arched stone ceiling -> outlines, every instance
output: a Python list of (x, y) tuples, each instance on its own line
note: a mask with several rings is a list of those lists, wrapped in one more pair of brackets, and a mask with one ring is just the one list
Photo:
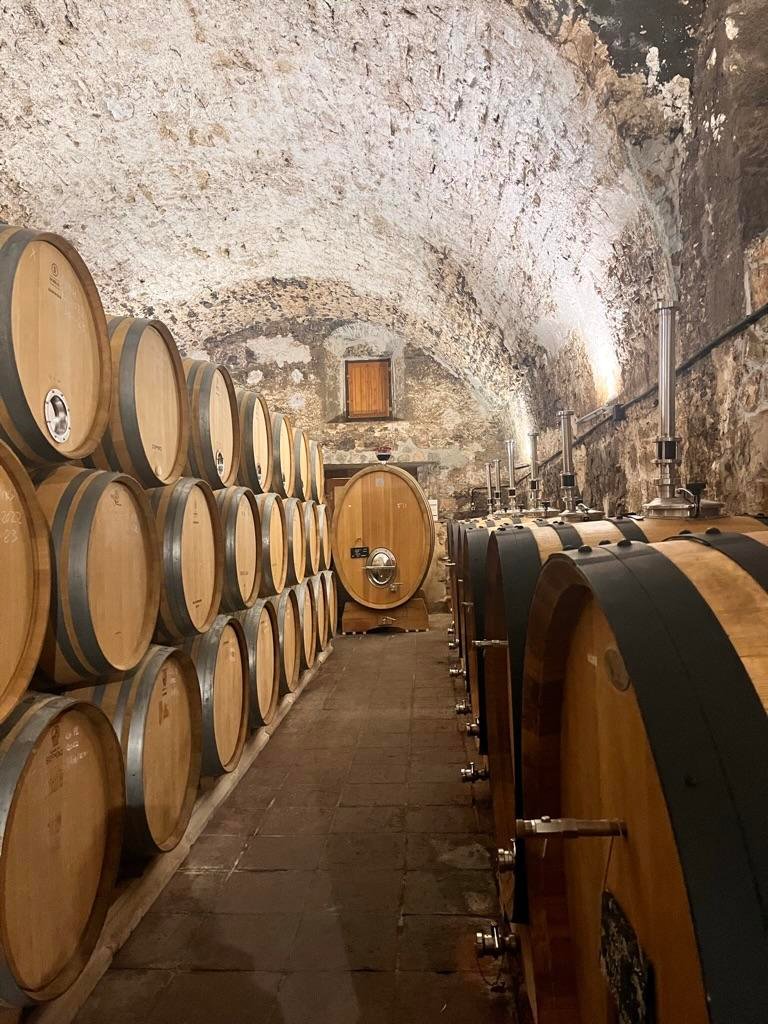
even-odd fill
[(0, 103), (0, 209), (7, 220), (60, 230), (75, 240), (94, 272), (108, 310), (152, 311), (171, 320), (181, 343), (191, 349), (281, 312), (281, 296), (312, 295), (309, 310), (395, 322), (492, 403), (519, 408), (532, 381), (525, 374), (574, 341), (586, 352), (598, 397), (606, 399), (619, 388), (633, 306), (650, 286), (648, 260), (667, 274), (670, 247), (664, 221), (647, 192), (647, 180), (633, 167), (607, 95), (617, 83), (589, 28), (571, 22), (554, 43), (530, 22), (530, 2), (407, 0), (395, 4), (334, 0), (244, 0), (91, 2), (29, 0), (6, 11), (2, 27)]

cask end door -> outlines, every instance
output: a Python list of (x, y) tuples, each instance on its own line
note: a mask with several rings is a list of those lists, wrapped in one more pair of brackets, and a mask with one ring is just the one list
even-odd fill
[(430, 509), (421, 488), (410, 474), (395, 467), (370, 466), (364, 469), (350, 480), (343, 492), (337, 495), (333, 527), (333, 545), (335, 565), (340, 578), (352, 599), (362, 605), (372, 608), (394, 608), (408, 601), (422, 584), (429, 567), (434, 547), (434, 527)]

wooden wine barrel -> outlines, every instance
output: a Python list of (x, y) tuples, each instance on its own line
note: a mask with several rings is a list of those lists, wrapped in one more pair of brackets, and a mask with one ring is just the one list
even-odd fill
[(152, 645), (139, 665), (119, 680), (69, 692), (68, 696), (88, 701), (101, 709), (110, 720), (122, 747), (126, 789), (125, 850), (133, 856), (142, 857), (172, 850), (182, 839), (194, 807), (200, 779), (202, 739), (200, 693), (196, 671), (189, 657), (182, 650)]
[(272, 432), (271, 419), (266, 399), (259, 393), (243, 389), (236, 389), (240, 423), (240, 432), (241, 442), (238, 480), (241, 485), (249, 487), (257, 494), (269, 492), (272, 478)]
[(318, 632), (317, 607), (313, 588), (309, 584), (309, 580), (305, 581), (293, 587), (295, 593), (299, 615), (299, 622), (301, 639), (300, 648), (300, 665), (302, 669), (309, 669), (314, 665), (317, 654), (317, 636)]
[(222, 614), (214, 622), (208, 632), (185, 642), (184, 648), (191, 657), (197, 671), (202, 705), (202, 775), (206, 777), (216, 776), (233, 771), (239, 763), (248, 734), (249, 714), (249, 656), (243, 626), (237, 618)]
[[(484, 638), (506, 646), (485, 649), (482, 706), (486, 720), (486, 741), (495, 833), (498, 847), (507, 848), (513, 833), (515, 817), (527, 812), (523, 804), (520, 733), (522, 714), (522, 685), (525, 644), (532, 598), (542, 566), (549, 556), (566, 548), (575, 549), (586, 544), (595, 547), (625, 539), (659, 540), (696, 528), (696, 519), (642, 519), (635, 517), (564, 525), (555, 521), (542, 525), (531, 524), (500, 528), (492, 534), (488, 546), (485, 580)], [(500, 877), (499, 886), (504, 912), (513, 920), (525, 920), (527, 913), (525, 884), (514, 885), (514, 876), (507, 874)], [(701, 532), (712, 526), (732, 532), (748, 532), (768, 526), (748, 516), (698, 521)], [(517, 878), (524, 878), (524, 849), (520, 855)]]
[(338, 631), (338, 602), (337, 589), (335, 575), (331, 570), (321, 571), (320, 575), (324, 582), (327, 609), (328, 613), (329, 636), (332, 638), (336, 636)]
[(268, 596), (281, 592), (285, 586), (288, 569), (288, 545), (285, 510), (283, 501), (278, 494), (271, 493), (257, 496), (261, 526), (262, 571), (260, 596)]
[(321, 571), (330, 570), (332, 563), (332, 549), (331, 526), (329, 518), (327, 505), (320, 503), (316, 507), (316, 512), (319, 543), (319, 563)]
[(191, 418), (191, 427), (185, 471), (185, 476), (202, 478), (214, 489), (232, 485), (236, 482), (240, 455), (240, 420), (234, 386), (230, 375), (226, 367), (201, 360), (184, 359), (183, 364), (186, 376)]
[(327, 584), (320, 574), (309, 577), (306, 582), (312, 589), (315, 607), (317, 646), (318, 651), (324, 651), (330, 642), (329, 619), (326, 588)]
[(70, 684), (94, 677), (132, 670), (143, 657), (152, 639), (160, 596), (160, 576), (158, 547), (149, 501), (138, 483), (127, 475), (64, 466), (34, 471), (37, 498), (50, 529), (55, 570), (54, 594), (39, 664), (42, 673), (59, 684)]
[(378, 609), (393, 608), (405, 603), (416, 593), (426, 577), (434, 550), (435, 534), (431, 510), (417, 481), (408, 473), (394, 466), (370, 465), (352, 477), (337, 500), (332, 531), (334, 562), (341, 582), (352, 599), (363, 606)]
[(303, 501), (311, 498), (311, 477), (312, 469), (309, 439), (303, 430), (293, 427), (294, 495)]
[(155, 638), (160, 643), (174, 642), (209, 629), (218, 613), (223, 587), (224, 541), (218, 508), (210, 487), (202, 480), (183, 478), (172, 486), (152, 490), (149, 494), (160, 542), (161, 556), (162, 589)]
[(467, 689), (473, 717), (478, 728), (478, 751), (482, 754), (487, 753), (487, 747), (484, 680), (484, 653), (474, 643), (484, 639), (485, 597), (485, 580), (488, 546), (492, 532), (485, 528), (463, 530), (459, 542), (458, 559), (462, 582), (462, 603), (459, 610), (461, 625), (460, 633), (464, 647), (464, 657), (463, 664)]
[(293, 430), (289, 419), (281, 413), (273, 413), (272, 418), (272, 489), (282, 497), (291, 497), (294, 493), (295, 468), (293, 450)]
[(306, 552), (305, 533), (302, 503), (299, 499), (292, 497), (285, 499), (283, 504), (285, 513), (287, 549), (287, 574), (286, 581), (292, 585), (303, 582), (306, 572)]
[(551, 558), (541, 574), (531, 606), (523, 692), (523, 751), (525, 819), (566, 818), (617, 822), (615, 836), (549, 841), (544, 857), (541, 839), (525, 839), (530, 923), (526, 950), (539, 1024), (584, 1024), (613, 1019), (652, 1020), (658, 1024), (759, 1024), (768, 1005), (768, 933), (764, 908), (768, 905), (768, 843), (766, 839), (765, 795), (768, 790), (768, 663), (765, 649), (768, 612), (768, 534), (741, 535), (711, 532), (651, 545), (626, 540), (604, 547), (588, 547)]
[(270, 600), (275, 608), (278, 630), (280, 653), (280, 685), (279, 692), (281, 696), (296, 689), (299, 681), (302, 638), (299, 608), (294, 588), (286, 588), (281, 594), (273, 596)]
[(236, 614), (244, 629), (249, 659), (249, 692), (250, 728), (254, 730), (273, 721), (278, 708), (280, 679), (280, 642), (276, 609), (269, 598), (260, 598), (250, 609)]
[(3, 886), (0, 901), (0, 1000), (6, 1005), (19, 1007), (51, 1000), (66, 990), (83, 970), (98, 940), (111, 901), (120, 859), (125, 804), (121, 751), (107, 716), (91, 705), (63, 696), (26, 695), (0, 727), (0, 828), (3, 838), (0, 857)]
[(255, 495), (248, 487), (231, 487), (214, 492), (219, 511), (224, 539), (224, 577), (221, 604), (221, 611), (235, 612), (252, 606), (258, 597), (261, 585), (262, 557), (261, 545), (262, 537), (258, 506)]
[(112, 361), (112, 399), (109, 423), (98, 447), (85, 463), (93, 468), (123, 472), (137, 479), (146, 489), (172, 484), (180, 477), (186, 461), (190, 427), (189, 404), (182, 362), (169, 329), (161, 321), (115, 316), (108, 323)]
[(54, 234), (0, 225), (0, 432), (0, 436), (28, 466), (85, 458), (95, 450), (109, 420), (111, 395), (111, 363), (106, 321), (97, 289), (84, 262), (70, 243)]
[(319, 503), (325, 503), (325, 475), (322, 448), (318, 442), (314, 440), (309, 440), (310, 458), (310, 495), (312, 499)]
[(51, 602), (51, 565), (48, 527), (37, 499), (33, 485), (20, 462), (8, 447), (0, 441), (0, 550), (2, 554), (2, 569), (0, 579), (0, 722), (7, 716), (25, 691), (35, 669), (42, 647)]
[(320, 536), (318, 520), (317, 503), (311, 499), (302, 503), (302, 512), (305, 540), (305, 571), (307, 575), (316, 575), (320, 570)]

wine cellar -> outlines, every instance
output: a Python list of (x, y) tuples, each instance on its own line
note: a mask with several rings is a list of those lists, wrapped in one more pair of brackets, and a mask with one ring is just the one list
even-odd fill
[(210, 0), (122, 6), (79, 0), (9, 0), (0, 19), (0, 958), (0, 1024), (767, 1024), (768, 1006), (768, 0), (421, 0), (395, 5), (358, 0)]

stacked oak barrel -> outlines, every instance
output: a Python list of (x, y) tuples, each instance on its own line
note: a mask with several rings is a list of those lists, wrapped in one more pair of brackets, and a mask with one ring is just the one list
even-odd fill
[(0, 1005), (21, 1006), (47, 1001), (64, 991), (82, 970), (100, 935), (122, 858), (143, 858), (169, 851), (182, 840), (195, 804), (201, 779), (234, 770), (251, 731), (274, 720), (281, 697), (293, 689), (335, 632), (335, 583), (330, 567), (321, 447), (253, 391), (235, 389), (226, 367), (181, 358), (168, 328), (158, 321), (126, 317), (106, 319), (93, 280), (74, 247), (55, 235), (0, 225), (0, 835), (0, 867), (4, 880), (0, 912)]
[(477, 759), (460, 772), (466, 782), (488, 781), (494, 821), (499, 918), (477, 937), (479, 955), (512, 957), (519, 981), (520, 1018), (544, 1024), (591, 1024), (596, 1020), (758, 1024), (768, 1005), (768, 853), (765, 810), (768, 775), (768, 520), (763, 514), (707, 518), (628, 516), (594, 522), (500, 513), (481, 520), (448, 523), (448, 540), (452, 621), (449, 645), (460, 657), (452, 672), (467, 683), (456, 713), (473, 716), (466, 729), (477, 744)]

